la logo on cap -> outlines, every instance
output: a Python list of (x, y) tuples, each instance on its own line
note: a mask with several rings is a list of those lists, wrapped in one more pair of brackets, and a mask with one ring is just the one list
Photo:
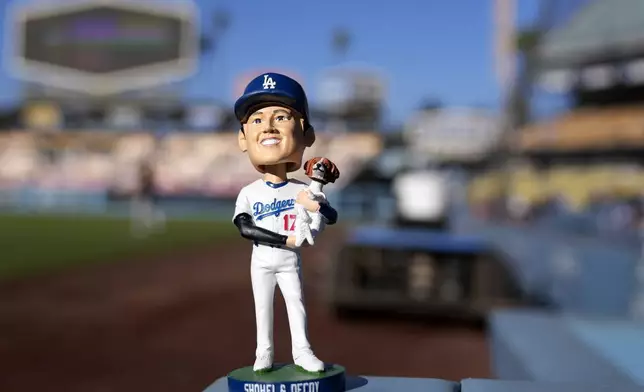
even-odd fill
[(266, 74), (264, 76), (264, 80), (263, 87), (265, 90), (268, 89), (274, 89), (276, 85), (276, 83), (270, 75)]

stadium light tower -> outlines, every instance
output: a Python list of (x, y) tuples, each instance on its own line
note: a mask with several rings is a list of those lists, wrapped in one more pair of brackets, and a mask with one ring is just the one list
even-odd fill
[(497, 59), (500, 66), (497, 70), (502, 81), (504, 94), (502, 105), (503, 120), (502, 125), (503, 129), (492, 164), (501, 170), (502, 182), (502, 195), (507, 196), (509, 193), (511, 169), (512, 164), (509, 142), (512, 133), (530, 121), (531, 115), (531, 102), (535, 83), (536, 69), (538, 65), (537, 52), (541, 36), (551, 28), (559, 10), (557, 6), (557, 0), (540, 0), (537, 14), (531, 25), (520, 30), (516, 24), (515, 9), (520, 4), (509, 0), (497, 0), (495, 14), (498, 31), (496, 53), (501, 56), (511, 56), (511, 60), (501, 58)]
[(348, 30), (342, 27), (338, 27), (333, 30), (331, 44), (333, 53), (338, 63), (345, 59), (351, 44), (351, 36)]
[[(209, 31), (205, 32), (201, 37), (201, 51), (202, 55), (210, 55), (209, 61), (210, 65), (207, 69), (219, 69), (219, 72), (222, 72), (223, 61), (217, 66), (214, 64), (218, 58), (220, 60), (222, 55), (218, 51), (225, 35), (231, 25), (232, 19), (230, 12), (223, 8), (217, 8), (212, 13), (210, 17), (210, 26)], [(219, 98), (223, 99), (225, 94), (224, 90), (218, 92), (221, 94)]]
[(204, 33), (201, 38), (201, 49), (202, 53), (215, 52), (221, 40), (231, 23), (231, 17), (228, 11), (220, 8), (214, 11), (211, 16), (210, 21), (211, 24), (209, 33)]

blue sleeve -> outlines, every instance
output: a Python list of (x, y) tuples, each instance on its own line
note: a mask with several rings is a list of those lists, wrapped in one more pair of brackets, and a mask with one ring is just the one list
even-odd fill
[(326, 222), (326, 224), (331, 225), (335, 224), (337, 221), (338, 215), (336, 210), (331, 206), (327, 203), (324, 202), (320, 203), (320, 207), (318, 212), (323, 216)]

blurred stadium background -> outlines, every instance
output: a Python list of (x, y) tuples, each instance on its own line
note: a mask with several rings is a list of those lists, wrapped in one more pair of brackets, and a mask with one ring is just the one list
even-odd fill
[[(120, 202), (136, 192), (139, 166), (152, 158), (157, 196), (172, 211), (228, 211), (212, 206), (235, 197), (239, 189), (256, 175), (234, 148), (236, 126), (229, 109), (230, 101), (248, 79), (262, 68), (236, 75), (237, 90), (226, 99), (190, 100), (182, 96), (181, 82), (198, 71), (199, 57), (214, 50), (231, 19), (222, 9), (203, 17), (196, 6), (174, 5), (163, 14), (149, 6), (120, 1), (117, 7), (95, 7), (92, 2), (73, 2), (66, 7), (16, 4), (6, 11), (9, 43), (4, 58), (11, 75), (20, 79), (18, 98), (2, 108), (1, 161), (2, 207), (9, 209), (32, 208), (69, 208), (100, 213), (118, 213)], [(574, 1), (543, 5), (532, 26), (521, 31), (500, 25), (498, 34), (518, 36), (520, 58), (508, 61), (507, 36), (496, 39), (499, 78), (518, 81), (505, 88), (505, 110), (443, 106), (439, 98), (419, 103), (417, 110), (399, 124), (385, 123), (388, 77), (383, 71), (370, 67), (339, 62), (313, 81), (302, 81), (311, 89), (316, 86), (313, 109), (320, 139), (307, 155), (331, 155), (343, 169), (342, 182), (333, 188), (334, 196), (350, 216), (371, 219), (362, 213), (366, 200), (357, 200), (367, 192), (352, 192), (353, 186), (369, 166), (382, 177), (388, 177), (411, 158), (445, 165), (470, 187), (469, 203), (482, 213), (502, 199), (512, 200), (517, 215), (529, 215), (556, 205), (574, 212), (598, 210), (598, 204), (623, 204), (619, 211), (637, 211), (643, 175), (637, 159), (640, 140), (638, 95), (639, 61), (627, 46), (615, 54), (601, 54), (609, 33), (593, 32), (590, 22), (578, 21), (574, 31), (548, 35), (543, 32), (555, 29), (586, 2)], [(331, 50), (341, 52), (351, 45), (349, 33), (339, 28), (330, 39)], [(375, 186), (379, 206), (371, 216), (386, 219), (388, 187)], [(114, 18), (104, 35), (87, 33), (99, 21)], [(543, 35), (543, 49), (532, 49)], [(365, 186), (379, 183), (372, 178), (367, 178)], [(212, 25), (198, 30), (205, 19)], [(579, 65), (593, 60), (593, 67)], [(129, 53), (126, 61), (117, 53)]]
[[(390, 224), (400, 212), (400, 197), (393, 183), (406, 170), (432, 170), (447, 179), (447, 233), (480, 236), (502, 256), (524, 292), (562, 311), (632, 320), (644, 318), (644, 281), (641, 234), (644, 227), (644, 47), (644, 3), (638, 0), (491, 0), (475, 7), (486, 10), (475, 22), (491, 31), (485, 59), (495, 62), (484, 85), (497, 88), (493, 102), (476, 103), (481, 94), (455, 101), (434, 91), (430, 81), (417, 81), (423, 94), (412, 105), (396, 82), (403, 74), (350, 54), (361, 37), (341, 17), (324, 24), (326, 42), (315, 41), (309, 50), (327, 53), (314, 79), (311, 71), (259, 58), (251, 70), (238, 67), (235, 56), (249, 56), (245, 48), (223, 49), (257, 15), (244, 16), (246, 6), (202, 1), (16, 1), (4, 4), (0, 123), (0, 294), (0, 359), (10, 375), (0, 385), (3, 391), (34, 390), (53, 383), (62, 390), (122, 390), (203, 388), (236, 366), (245, 366), (253, 352), (252, 315), (232, 317), (235, 308), (252, 307), (246, 269), (248, 252), (229, 223), (238, 190), (258, 176), (238, 147), (232, 104), (250, 78), (267, 70), (282, 71), (298, 78), (309, 92), (318, 140), (305, 157), (328, 156), (341, 170), (340, 182), (328, 187), (330, 201), (338, 208), (344, 225), (321, 244), (307, 269), (312, 295), (312, 335), (329, 345), (319, 352), (363, 374), (461, 379), (472, 377), (579, 381), (563, 364), (556, 376), (519, 371), (508, 364), (532, 361), (531, 351), (512, 357), (501, 350), (504, 333), (493, 333), (489, 345), (484, 332), (453, 326), (401, 326), (388, 319), (378, 324), (343, 324), (327, 315), (316, 298), (330, 261), (352, 225)], [(360, 357), (332, 345), (340, 339), (366, 347), (374, 340), (390, 353), (414, 348), (423, 361)], [(163, 217), (160, 228), (146, 227), (143, 239), (133, 230), (148, 168), (155, 208)], [(464, 39), (446, 36), (439, 55), (424, 47), (419, 52), (446, 61)], [(472, 1), (446, 6), (456, 26)], [(381, 42), (378, 47), (422, 45), (423, 38), (416, 34), (401, 42)], [(55, 364), (59, 357), (75, 357), (74, 366), (86, 366), (86, 375)], [(240, 350), (212, 342), (223, 334), (233, 334)], [(499, 318), (499, 331), (529, 321)], [(217, 83), (200, 89), (208, 94), (186, 94), (195, 84)], [(347, 18), (369, 18), (369, 11), (352, 9)], [(453, 73), (440, 76), (455, 86), (464, 75)], [(169, 380), (158, 380), (159, 371), (174, 374)], [(79, 266), (47, 275), (54, 267)], [(34, 374), (49, 375), (53, 381), (38, 381)], [(593, 371), (584, 368), (581, 378), (591, 379)], [(276, 317), (280, 329), (287, 329), (283, 316)], [(114, 261), (113, 265), (93, 265), (90, 261)], [(81, 347), (94, 344), (93, 356)]]

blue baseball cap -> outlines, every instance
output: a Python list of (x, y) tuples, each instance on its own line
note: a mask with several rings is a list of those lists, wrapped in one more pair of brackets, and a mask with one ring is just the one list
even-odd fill
[(249, 82), (240, 98), (235, 102), (234, 109), (237, 120), (244, 124), (253, 109), (261, 105), (266, 106), (273, 104), (283, 105), (296, 111), (303, 116), (304, 120), (308, 123), (309, 117), (308, 99), (302, 86), (295, 80), (285, 75), (277, 73), (265, 73), (256, 77)]

